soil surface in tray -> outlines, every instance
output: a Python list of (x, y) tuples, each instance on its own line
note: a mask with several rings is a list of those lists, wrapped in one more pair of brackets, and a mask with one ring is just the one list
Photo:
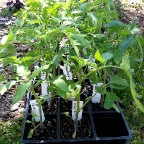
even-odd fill
[[(42, 128), (41, 130), (40, 126), (37, 125), (40, 123), (36, 123), (34, 122), (35, 128), (37, 126), (38, 126), (34, 131), (32, 138), (27, 138), (28, 136), (29, 131), (34, 128), (34, 126), (32, 124), (26, 123), (24, 135), (24, 140), (51, 140), (56, 139), (56, 128), (57, 126), (56, 117), (52, 116), (45, 116), (45, 120), (43, 124), (44, 126), (43, 130)], [(30, 120), (31, 122), (31, 115), (30, 117), (29, 115), (27, 120)]]
[[(82, 120), (78, 121), (78, 128), (76, 136), (76, 138), (87, 138), (91, 137), (92, 133), (90, 122), (88, 118), (87, 117), (83, 117)], [(61, 138), (68, 139), (72, 138), (72, 136), (74, 133), (74, 121), (70, 118), (66, 117), (62, 119), (61, 122)]]

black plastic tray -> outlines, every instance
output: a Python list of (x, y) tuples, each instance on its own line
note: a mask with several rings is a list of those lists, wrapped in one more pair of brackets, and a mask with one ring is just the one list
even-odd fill
[(57, 110), (54, 114), (47, 112), (45, 112), (45, 116), (47, 116), (51, 117), (55, 116), (57, 120), (56, 123), (56, 138), (52, 140), (27, 140), (25, 132), (26, 132), (27, 125), (26, 120), (30, 117), (31, 117), (30, 111), (30, 107), (29, 103), (30, 100), (28, 96), (27, 100), (25, 118), (23, 130), (23, 134), (22, 141), (23, 144), (34, 143), (42, 143), (55, 144), (60, 143), (65, 144), (69, 143), (82, 144), (130, 144), (129, 140), (132, 138), (130, 130), (126, 121), (123, 113), (117, 101), (116, 103), (120, 111), (120, 113), (117, 112), (113, 109), (109, 110), (105, 110), (95, 111), (91, 109), (91, 103), (88, 103), (88, 109), (82, 113), (84, 114), (82, 115), (86, 115), (89, 117), (91, 128), (92, 133), (90, 137), (88, 138), (83, 138), (67, 139), (63, 139), (60, 132), (61, 128), (60, 123), (61, 125), (61, 117), (62, 117), (60, 104), (61, 98), (59, 97), (56, 99), (58, 100), (57, 105)]

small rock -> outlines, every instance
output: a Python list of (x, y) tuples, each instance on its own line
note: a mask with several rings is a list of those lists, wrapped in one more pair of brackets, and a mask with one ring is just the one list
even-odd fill
[(13, 111), (18, 110), (19, 106), (20, 106), (20, 102), (17, 102), (17, 103), (11, 106), (10, 111)]
[(25, 110), (26, 109), (22, 108), (17, 111), (20, 113), (21, 113), (25, 111)]

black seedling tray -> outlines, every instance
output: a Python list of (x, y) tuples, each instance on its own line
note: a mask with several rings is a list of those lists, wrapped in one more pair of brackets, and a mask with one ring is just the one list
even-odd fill
[[(61, 124), (61, 120), (66, 116), (62, 114), (61, 109), (61, 100), (63, 100), (59, 97), (55, 98), (57, 99), (57, 111), (55, 111), (55, 113), (45, 111), (44, 115), (45, 115), (46, 118), (55, 119), (56, 121), (54, 125), (53, 126), (55, 131), (55, 135), (52, 139), (50, 135), (47, 139), (38, 139), (38, 138), (34, 140), (30, 139), (27, 139), (27, 135), (29, 130), (30, 130), (30, 124), (27, 123), (26, 120), (31, 120), (32, 117), (30, 113), (30, 108), (29, 102), (30, 101), (29, 97), (27, 99), (26, 112), (24, 124), (22, 142), (23, 144), (36, 143), (42, 143), (55, 144), (60, 143), (65, 144), (69, 143), (82, 144), (130, 144), (129, 141), (131, 138), (131, 134), (123, 113), (118, 103), (116, 102), (117, 105), (120, 111), (120, 113), (116, 112), (114, 109), (106, 110), (100, 110), (94, 111), (91, 107), (91, 103), (88, 103), (87, 108), (87, 110), (83, 112), (83, 117), (85, 117), (85, 116), (89, 119), (89, 123), (91, 132), (89, 136), (85, 138), (79, 138), (79, 137), (72, 139), (74, 138), (63, 138), (61, 130), (62, 130)], [(46, 130), (47, 133), (51, 133), (48, 131), (50, 130)], [(70, 116), (71, 115), (71, 111), (69, 111)], [(47, 129), (50, 127), (49, 126), (45, 128)]]

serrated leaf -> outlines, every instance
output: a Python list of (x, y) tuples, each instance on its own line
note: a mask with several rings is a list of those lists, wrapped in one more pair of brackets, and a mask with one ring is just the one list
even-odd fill
[(98, 49), (97, 52), (95, 54), (95, 59), (101, 62), (102, 63), (104, 63), (105, 62), (100, 53)]
[(6, 35), (2, 38), (1, 43), (3, 45), (4, 45), (8, 39), (8, 35)]
[(122, 42), (119, 47), (119, 49), (123, 52), (132, 44), (135, 42), (135, 38), (134, 40), (133, 36), (130, 35), (129, 37), (125, 38)]
[(113, 75), (115, 76), (111, 76), (110, 81), (110, 83), (116, 84), (117, 85), (126, 87), (129, 86), (129, 85), (126, 79), (124, 79), (117, 75)]
[(70, 91), (68, 89), (68, 85), (67, 84), (63, 79), (59, 78), (53, 81), (54, 86), (55, 85), (59, 88), (65, 92), (66, 92)]
[(13, 104), (17, 103), (18, 101), (22, 99), (26, 92), (29, 87), (30, 87), (31, 83), (32, 82), (29, 82), (25, 83), (21, 83), (21, 84), (17, 89), (15, 94), (14, 95), (13, 100)]
[(119, 100), (119, 97), (117, 96), (116, 95), (114, 92), (108, 92), (106, 95), (105, 102), (104, 103), (104, 107), (107, 109), (109, 109), (113, 107), (114, 102)]
[(27, 138), (32, 138), (34, 131), (34, 129), (31, 129), (28, 134)]
[(112, 58), (113, 56), (113, 54), (109, 52), (105, 53), (102, 55), (102, 56), (104, 60), (105, 61), (106, 61)]
[(10, 81), (12, 82), (8, 82), (8, 83), (4, 85), (0, 85), (0, 94), (3, 95), (7, 90), (11, 88), (11, 86), (15, 84), (17, 82), (15, 81)]

